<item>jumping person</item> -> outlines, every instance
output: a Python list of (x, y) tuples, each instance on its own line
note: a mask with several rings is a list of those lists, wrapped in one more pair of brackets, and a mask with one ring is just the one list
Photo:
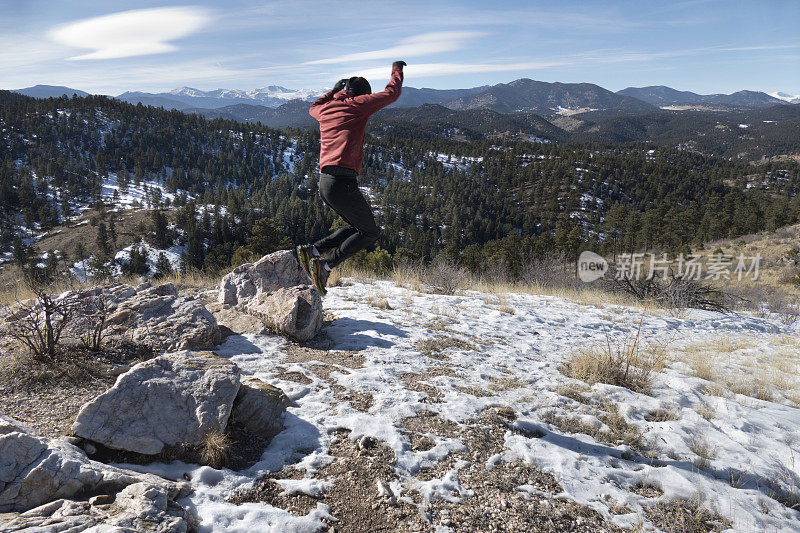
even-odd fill
[(374, 219), (371, 207), (358, 188), (357, 179), (361, 166), (366, 125), (371, 115), (400, 98), (405, 61), (395, 61), (392, 66), (391, 78), (383, 92), (372, 94), (369, 82), (361, 76), (339, 80), (331, 90), (312, 104), (308, 113), (319, 122), (321, 139), (319, 193), (324, 202), (346, 221), (346, 226), (312, 244), (296, 246), (297, 258), (321, 295), (325, 295), (327, 281), (331, 270), (347, 258), (376, 241), (381, 233)]

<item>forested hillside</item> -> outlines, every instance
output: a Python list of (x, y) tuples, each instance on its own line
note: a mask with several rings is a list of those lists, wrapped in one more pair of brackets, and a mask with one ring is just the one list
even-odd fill
[[(502, 257), (513, 269), (530, 254), (564, 252), (571, 257), (587, 242), (600, 249), (678, 249), (715, 238), (731, 237), (796, 222), (800, 216), (800, 165), (790, 160), (756, 165), (705, 156), (686, 150), (657, 147), (647, 143), (587, 144), (480, 139), (466, 143), (439, 135), (414, 135), (378, 122), (368, 137), (360, 183), (371, 199), (384, 232), (378, 245), (393, 255), (430, 261), (442, 252), (472, 268), (480, 268), (488, 258)], [(79, 206), (98, 202), (105, 184), (112, 183), (120, 192), (133, 185), (150, 184), (145, 205), (154, 209), (181, 208), (168, 215), (188, 242), (188, 266), (217, 270), (229, 267), (237, 249), (252, 245), (253, 224), (262, 219), (257, 232), (283, 234), (298, 243), (324, 234), (335, 222), (331, 211), (323, 207), (315, 189), (319, 134), (312, 130), (279, 130), (121, 102), (104, 97), (39, 100), (0, 91), (0, 223), (0, 251), (8, 253), (25, 244), (22, 238), (64, 222)]]

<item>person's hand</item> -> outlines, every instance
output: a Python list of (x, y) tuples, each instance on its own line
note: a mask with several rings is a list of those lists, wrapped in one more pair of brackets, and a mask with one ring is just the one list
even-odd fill
[(341, 90), (345, 87), (347, 80), (348, 79), (341, 79), (334, 85), (333, 89), (336, 93), (337, 92)]
[(399, 68), (401, 69), (407, 65), (405, 61), (396, 61), (392, 64), (392, 68)]

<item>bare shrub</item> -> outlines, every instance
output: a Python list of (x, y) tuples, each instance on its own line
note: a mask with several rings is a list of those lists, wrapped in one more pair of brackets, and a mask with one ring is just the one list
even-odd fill
[(23, 274), (23, 282), (36, 298), (18, 302), (6, 320), (5, 329), (7, 334), (14, 340), (26, 348), (35, 359), (51, 359), (55, 356), (62, 336), (69, 325), (74, 313), (74, 305), (70, 299), (49, 294), (52, 282), (46, 274), (38, 269)]
[(98, 289), (96, 294), (86, 297), (82, 302), (74, 320), (70, 327), (72, 336), (77, 339), (79, 343), (82, 347), (90, 350), (97, 351), (101, 348), (102, 342), (106, 335), (107, 320), (109, 313), (109, 304), (107, 299), (102, 292), (102, 289)]
[(628, 277), (614, 278), (611, 282), (613, 289), (626, 293), (641, 301), (651, 301), (662, 307), (671, 308), (687, 307), (722, 312), (729, 312), (733, 303), (734, 297), (702, 281), (672, 275), (666, 279), (657, 277), (632, 279)]
[(583, 288), (583, 283), (576, 278), (574, 267), (563, 255), (551, 255), (540, 258), (536, 258), (526, 263), (523, 267), (520, 277), (521, 281), (526, 284), (542, 287), (553, 288), (567, 288), (576, 289)]
[(599, 347), (580, 351), (566, 362), (562, 369), (564, 375), (592, 384), (598, 382), (624, 387), (637, 392), (648, 392), (655, 373), (662, 369), (665, 357), (664, 350), (660, 348), (642, 349), (640, 336), (642, 320), (640, 320), (636, 333), (614, 343), (606, 332), (606, 343)]
[(459, 267), (444, 260), (438, 259), (424, 272), (423, 281), (434, 287), (439, 293), (449, 295), (455, 294), (457, 290), (466, 286), (469, 278), (469, 273), (466, 269)]
[(767, 305), (770, 311), (778, 315), (779, 319), (783, 324), (790, 325), (794, 325), (800, 316), (800, 304), (796, 296), (791, 296), (787, 294), (777, 293), (767, 301)]

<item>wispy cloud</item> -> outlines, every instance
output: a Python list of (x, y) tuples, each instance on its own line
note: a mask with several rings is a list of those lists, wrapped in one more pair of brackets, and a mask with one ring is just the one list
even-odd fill
[(209, 10), (197, 7), (166, 7), (161, 8), (134, 10), (81, 20), (57, 27), (50, 32), (50, 37), (59, 43), (73, 47), (93, 50), (93, 52), (68, 58), (74, 60), (101, 59), (119, 58), (164, 53), (176, 50), (177, 47), (169, 42), (193, 34), (211, 21)]
[(305, 62), (305, 64), (331, 64), (384, 59), (400, 59), (453, 51), (462, 49), (470, 39), (486, 35), (482, 32), (466, 31), (446, 31), (420, 34), (402, 40), (398, 45), (388, 48), (358, 53), (349, 54), (323, 59)]
[[(405, 77), (443, 76), (478, 73), (532, 70), (556, 67), (569, 65), (578, 62), (574, 60), (557, 60), (555, 61), (539, 61), (508, 63), (490, 63), (476, 64), (442, 63), (411, 64), (404, 68)], [(389, 77), (389, 67), (384, 67), (357, 70), (354, 74), (369, 78)]]

